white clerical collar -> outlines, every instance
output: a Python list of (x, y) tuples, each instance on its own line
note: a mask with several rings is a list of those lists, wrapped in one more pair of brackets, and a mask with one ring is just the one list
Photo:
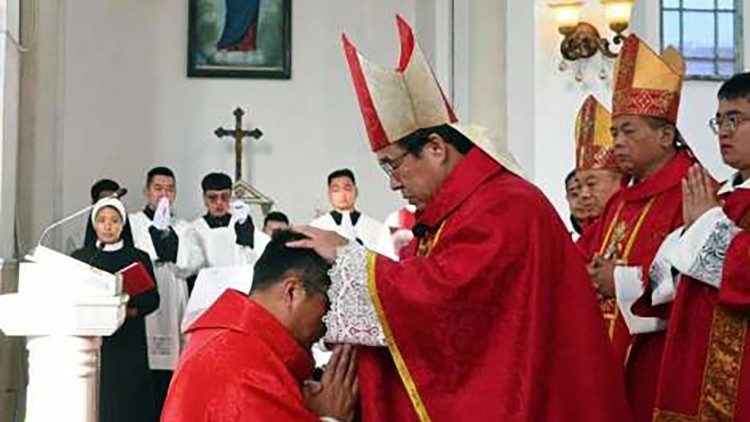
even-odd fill
[(732, 192), (737, 189), (750, 189), (750, 179), (746, 180), (740, 184), (734, 185), (735, 181), (741, 180), (741, 175), (737, 172), (733, 174), (734, 175), (726, 181), (724, 183), (721, 187), (718, 192), (719, 195), (723, 195)]
[(103, 251), (108, 252), (112, 252), (117, 251), (123, 248), (124, 244), (123, 240), (118, 241), (118, 242), (107, 244), (103, 244), (101, 241), (97, 240), (96, 244), (97, 248)]

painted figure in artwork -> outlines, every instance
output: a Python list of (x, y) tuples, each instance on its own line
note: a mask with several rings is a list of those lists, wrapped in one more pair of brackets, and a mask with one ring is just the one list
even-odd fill
[(218, 51), (233, 51), (248, 52), (255, 51), (257, 47), (258, 20), (260, 8), (260, 0), (226, 0), (226, 10), (224, 26), (221, 36), (216, 46)]

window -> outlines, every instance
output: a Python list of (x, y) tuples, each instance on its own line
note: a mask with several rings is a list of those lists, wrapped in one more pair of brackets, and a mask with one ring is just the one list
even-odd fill
[(679, 49), (685, 58), (687, 67), (687, 78), (692, 79), (726, 79), (742, 69), (741, 55), (742, 45), (741, 16), (742, 0), (661, 0), (661, 42), (662, 50), (670, 45)]

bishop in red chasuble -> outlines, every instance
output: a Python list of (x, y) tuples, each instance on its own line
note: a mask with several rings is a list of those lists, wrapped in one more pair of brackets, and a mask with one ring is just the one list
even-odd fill
[[(359, 370), (363, 421), (629, 421), (619, 367), (615, 364), (595, 298), (583, 262), (556, 211), (538, 189), (522, 178), (515, 162), (477, 126), (460, 126), (404, 19), (398, 18), (402, 51), (398, 70), (385, 69), (363, 58), (345, 36), (344, 48), (373, 150), (390, 179), (391, 186), (417, 207), (416, 236), (398, 263), (354, 243), (342, 244), (329, 257), (336, 260), (331, 273), (331, 310), (327, 316), (327, 341), (361, 344)], [(313, 241), (307, 246), (334, 251), (331, 233), (306, 229)], [(431, 171), (439, 172), (448, 161), (455, 164), (437, 186), (425, 184)]]
[(625, 41), (615, 67), (612, 124), (615, 157), (621, 170), (630, 176), (630, 181), (610, 199), (599, 222), (580, 239), (579, 244), (591, 259), (589, 269), (603, 296), (615, 298), (617, 304), (609, 331), (618, 364), (625, 366), (628, 401), (636, 421), (651, 421), (657, 380), (661, 360), (668, 307), (640, 304), (639, 299), (649, 293), (648, 270), (666, 236), (683, 224), (681, 182), (695, 159), (681, 143), (675, 127), (684, 71), (684, 61), (674, 49), (667, 49), (661, 57), (633, 34)]
[[(582, 227), (583, 236), (576, 241), (587, 262), (592, 261), (593, 255), (587, 251), (588, 246), (584, 243), (592, 236), (587, 232), (596, 227), (596, 222), (601, 219), (606, 205), (614, 194), (622, 187), (623, 177), (615, 159), (612, 135), (610, 131), (612, 124), (611, 113), (590, 94), (581, 106), (576, 119), (575, 132), (575, 147), (576, 165), (575, 174), (581, 185), (579, 194), (581, 203), (587, 214), (587, 219), (579, 221)], [(616, 319), (616, 303), (613, 297), (607, 297), (599, 295), (599, 305), (609, 333), (613, 332)]]

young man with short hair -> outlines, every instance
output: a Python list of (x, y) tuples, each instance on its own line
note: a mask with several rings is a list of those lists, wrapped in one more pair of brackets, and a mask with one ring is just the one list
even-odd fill
[(329, 174), (327, 178), (327, 195), (333, 210), (312, 221), (310, 225), (324, 230), (335, 231), (344, 237), (356, 241), (373, 250), (379, 250), (379, 238), (382, 227), (382, 223), (361, 212), (356, 209), (356, 203), (358, 195), (358, 190), (354, 174), (350, 169), (339, 169)]
[[(750, 72), (736, 75), (724, 83), (718, 91), (718, 109), (709, 124), (717, 137), (723, 162), (737, 171), (717, 192), (717, 184), (705, 170), (698, 165), (693, 166), (683, 182), (685, 226), (678, 229), (668, 238), (672, 241), (664, 249), (665, 259), (654, 264), (651, 269), (651, 283), (656, 286), (652, 301), (669, 304), (673, 301), (658, 386), (654, 421), (695, 420), (747, 421), (750, 413), (750, 216), (750, 79)], [(681, 275), (673, 278), (675, 268)]]
[(232, 215), (232, 179), (224, 173), (210, 173), (204, 177), (201, 183), (204, 203), (206, 207), (206, 214), (194, 220), (191, 224), (195, 246), (201, 252), (199, 268), (244, 265), (253, 265), (257, 259), (262, 253), (270, 238), (255, 227), (251, 216), (247, 214), (247, 206), (241, 203), (236, 205), (244, 210), (234, 211), (239, 215)]
[(182, 337), (180, 331), (180, 324), (186, 307), (188, 294), (186, 278), (197, 270), (191, 260), (196, 254), (189, 240), (190, 225), (184, 220), (174, 215), (171, 210), (176, 197), (176, 179), (172, 170), (166, 167), (155, 167), (148, 172), (143, 192), (147, 202), (144, 210), (129, 215), (135, 247), (148, 253), (153, 263), (157, 286), (161, 301), (158, 310), (146, 317), (146, 325), (150, 367), (154, 378), (154, 390), (158, 408), (160, 412), (171, 378), (172, 372), (176, 366), (182, 347)]
[(263, 232), (269, 236), (272, 237), (275, 232), (288, 229), (290, 222), (288, 218), (284, 213), (277, 211), (272, 211), (265, 217), (264, 221)]
[(324, 334), (323, 316), (328, 310), (329, 265), (312, 250), (287, 248), (286, 243), (305, 238), (301, 234), (288, 231), (279, 231), (256, 263), (250, 296), (229, 288), (188, 330), (190, 339), (178, 367), (170, 389), (162, 420), (166, 422), (263, 420), (268, 421), (310, 421), (328, 420), (347, 421), (352, 416), (358, 393), (355, 350), (348, 346), (335, 352), (320, 385), (305, 383), (312, 376), (313, 362), (309, 347)]

